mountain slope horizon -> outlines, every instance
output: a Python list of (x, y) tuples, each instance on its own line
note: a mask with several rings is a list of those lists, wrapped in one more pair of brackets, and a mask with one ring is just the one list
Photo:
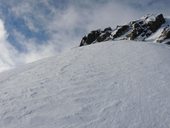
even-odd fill
[(148, 43), (133, 41), (108, 41), (104, 43), (96, 44), (83, 47), (73, 48), (57, 57), (53, 57), (38, 61), (13, 70), (7, 71), (0, 74), (0, 128), (56, 128), (95, 128), (108, 128), (112, 127), (116, 128), (121, 127), (141, 128), (145, 127), (156, 128), (165, 128), (170, 127), (170, 97), (170, 81), (169, 79), (170, 71), (169, 67), (170, 63), (170, 50), (168, 46), (164, 44)]

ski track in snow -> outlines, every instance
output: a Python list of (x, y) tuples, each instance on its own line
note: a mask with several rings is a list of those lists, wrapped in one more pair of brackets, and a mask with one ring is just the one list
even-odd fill
[(166, 128), (170, 127), (170, 73), (170, 48), (163, 44), (158, 44), (128, 41), (118, 41), (110, 42), (109, 42), (73, 49), (64, 53), (60, 56), (46, 59), (33, 63), (17, 69), (5, 72), (0, 74), (0, 128), (112, 128)]

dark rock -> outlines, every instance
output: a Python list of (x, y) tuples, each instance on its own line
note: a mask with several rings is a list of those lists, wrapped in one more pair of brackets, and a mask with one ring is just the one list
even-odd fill
[(80, 46), (88, 45), (94, 43), (96, 41), (97, 42), (101, 42), (106, 40), (109, 39), (110, 35), (112, 31), (112, 28), (111, 27), (107, 27), (109, 28), (105, 28), (102, 32), (100, 29), (98, 30), (91, 31), (88, 35), (83, 37), (81, 41)]
[(117, 26), (118, 30), (117, 31), (113, 36), (113, 38), (117, 38), (124, 34), (128, 31), (129, 27), (129, 25), (124, 25), (122, 26)]
[(165, 23), (165, 17), (164, 19), (163, 14), (161, 14), (156, 17), (156, 21), (160, 23), (161, 24)]
[(133, 31), (126, 36), (131, 40), (134, 40), (138, 35), (137, 30), (135, 29), (133, 30), (131, 30)]
[[(131, 32), (128, 35), (127, 33), (127, 38), (131, 39), (129, 40), (134, 40), (138, 37), (140, 36), (144, 38), (141, 40), (143, 40), (147, 37), (149, 37), (152, 33), (157, 31), (161, 26), (164, 22), (165, 24), (165, 20), (162, 14), (161, 14), (157, 16), (156, 15), (155, 20), (151, 20), (149, 18), (150, 18), (149, 16), (145, 17), (146, 18), (140, 21), (141, 20), (139, 20), (131, 22), (131, 24), (130, 24), (132, 28)], [(150, 21), (146, 22), (146, 20), (150, 20)]]
[(97, 38), (97, 36), (98, 38), (101, 33), (101, 31), (99, 30), (94, 30), (96, 31), (91, 31), (88, 35), (83, 37), (81, 41), (80, 46), (88, 45), (94, 42)]
[(166, 44), (170, 45), (170, 41), (169, 41), (164, 44)]
[(170, 26), (166, 26), (168, 27), (165, 27), (158, 39), (157, 42), (161, 43), (168, 39), (170, 39)]
[[(88, 35), (83, 37), (81, 41), (80, 46), (88, 45), (94, 43), (99, 42), (103, 42), (109, 40), (116, 40), (114, 39), (123, 40), (129, 40), (127, 39), (134, 40), (140, 40), (140, 41), (144, 40), (159, 29), (165, 22), (165, 19), (163, 15), (161, 14), (157, 15), (149, 15), (141, 19), (134, 21), (133, 21), (126, 25), (121, 26), (117, 26), (114, 30), (110, 27), (108, 27), (103, 30), (99, 30), (91, 31)], [(167, 39), (170, 39), (170, 29), (165, 29), (161, 34), (161, 35), (157, 41), (158, 42), (162, 42)]]
[(132, 24), (133, 29), (141, 27), (140, 26), (140, 24), (136, 22), (137, 23)]
[(107, 32), (102, 34), (97, 38), (97, 42), (100, 42), (105, 41), (110, 39), (110, 37), (111, 33), (109, 32)]
[(159, 29), (164, 22), (165, 24), (165, 20), (162, 14), (158, 15), (155, 19), (155, 21), (149, 21), (148, 24), (149, 27), (152, 32), (156, 32), (158, 28)]
[(100, 34), (100, 31), (98, 30), (94, 30), (96, 31), (90, 31), (92, 32), (88, 34), (87, 38), (86, 43), (89, 44), (93, 43)]
[(104, 29), (104, 32), (109, 32), (107, 31), (111, 32), (112, 30), (112, 28), (110, 27), (108, 27)]
[(87, 38), (88, 37), (84, 36), (81, 41), (80, 46), (80, 47), (86, 45)]

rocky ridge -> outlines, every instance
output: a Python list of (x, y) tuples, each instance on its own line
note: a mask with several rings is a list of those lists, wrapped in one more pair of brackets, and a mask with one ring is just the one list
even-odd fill
[(147, 39), (155, 33), (160, 29), (161, 29), (161, 33), (159, 33), (157, 37), (154, 40), (154, 42), (170, 44), (170, 27), (168, 23), (166, 18), (164, 18), (163, 14), (159, 14), (157, 15), (151, 14), (153, 15), (147, 15), (137, 20), (131, 22), (125, 25), (120, 25), (118, 26), (114, 29), (110, 27), (108, 27), (103, 30), (100, 29), (91, 31), (91, 32), (83, 37), (81, 41), (80, 46), (83, 46), (105, 41), (112, 40), (130, 40), (143, 41), (147, 41)]

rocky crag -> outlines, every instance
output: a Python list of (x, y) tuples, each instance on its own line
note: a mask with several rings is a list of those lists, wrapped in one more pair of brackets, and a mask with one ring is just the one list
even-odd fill
[[(100, 42), (104, 42), (110, 40), (131, 40), (142, 41), (146, 41), (152, 36), (156, 33), (157, 33), (155, 38), (153, 40), (154, 42), (170, 44), (170, 27), (168, 21), (163, 15), (163, 14), (154, 15), (152, 14), (153, 15), (148, 15), (141, 18), (137, 20), (131, 22), (125, 25), (120, 25), (118, 26), (114, 29), (110, 27), (108, 27), (103, 30), (100, 29), (91, 31), (91, 32), (83, 37), (81, 41), (80, 46), (83, 46), (92, 44)], [(158, 30), (160, 30), (159, 33), (158, 32), (157, 34)]]

